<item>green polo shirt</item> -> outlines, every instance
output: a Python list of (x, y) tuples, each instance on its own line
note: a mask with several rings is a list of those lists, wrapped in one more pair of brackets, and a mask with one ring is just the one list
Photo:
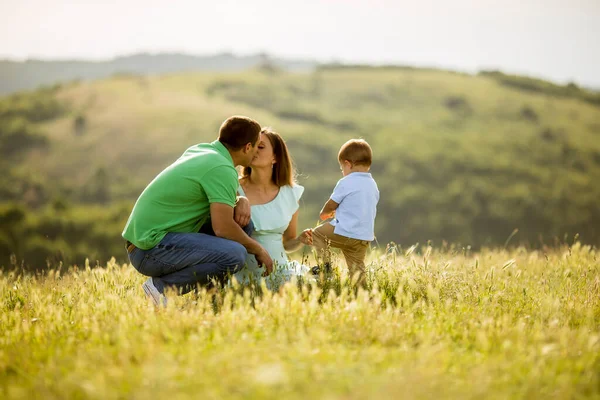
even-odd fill
[(136, 202), (122, 234), (124, 238), (139, 248), (145, 250), (155, 247), (169, 231), (182, 233), (197, 232), (210, 217), (210, 203), (222, 203), (234, 207), (236, 200), (238, 184), (238, 175), (231, 156), (225, 146), (217, 140), (211, 143), (195, 145), (186, 150), (180, 158), (160, 173), (144, 190)]

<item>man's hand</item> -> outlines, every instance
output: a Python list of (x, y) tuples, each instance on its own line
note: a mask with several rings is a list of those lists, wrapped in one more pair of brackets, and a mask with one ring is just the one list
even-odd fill
[(306, 245), (312, 245), (313, 243), (313, 234), (312, 229), (306, 229), (298, 236), (297, 240)]
[(234, 210), (234, 221), (242, 228), (246, 226), (250, 223), (251, 215), (251, 208), (249, 200), (243, 196), (238, 196), (236, 204)]
[(267, 251), (263, 249), (263, 251), (257, 254), (255, 254), (255, 257), (257, 261), (259, 266), (265, 266), (265, 271), (262, 276), (267, 276), (271, 274), (273, 270), (273, 262), (270, 256)]

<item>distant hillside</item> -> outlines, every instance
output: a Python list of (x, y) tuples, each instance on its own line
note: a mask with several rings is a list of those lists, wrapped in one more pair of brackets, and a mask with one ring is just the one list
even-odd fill
[(280, 132), (287, 142), (300, 173), (299, 182), (306, 187), (301, 203), (300, 228), (315, 226), (319, 210), (341, 175), (336, 157), (340, 145), (350, 138), (363, 137), (371, 143), (375, 155), (372, 170), (381, 192), (375, 231), (381, 248), (392, 241), (405, 247), (417, 243), (458, 243), (462, 246), (504, 246), (506, 241), (539, 247), (579, 236), (581, 241), (600, 245), (600, 107), (594, 94), (572, 85), (562, 87), (534, 79), (487, 72), (475, 76), (444, 71), (394, 67), (377, 68), (325, 66), (308, 73), (293, 73), (275, 68), (257, 68), (242, 72), (196, 72), (149, 76), (123, 74), (92, 82), (79, 82), (0, 98), (0, 265), (7, 265), (11, 251), (31, 265), (45, 266), (44, 259), (80, 262), (86, 257), (105, 261), (112, 255), (124, 260), (123, 240), (119, 236), (133, 203), (148, 182), (192, 144), (215, 140), (220, 123), (231, 114), (249, 115)]
[(58, 61), (28, 60), (23, 62), (0, 60), (0, 96), (14, 92), (34, 89), (38, 87), (76, 80), (89, 80), (109, 77), (118, 74), (137, 74), (141, 75), (173, 73), (191, 71), (239, 71), (244, 70), (268, 63), (276, 67), (292, 71), (308, 70), (314, 67), (315, 63), (310, 61), (271, 58), (264, 54), (260, 54), (248, 56), (238, 56), (226, 53), (209, 56), (196, 56), (181, 54), (139, 54), (116, 58), (112, 60), (95, 62), (91, 61), (68, 60)]

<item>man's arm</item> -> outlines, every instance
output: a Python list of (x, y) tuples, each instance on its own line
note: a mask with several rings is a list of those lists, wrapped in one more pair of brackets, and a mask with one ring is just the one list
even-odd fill
[(338, 208), (339, 204), (331, 199), (329, 199), (325, 204), (322, 209), (320, 213), (320, 216), (321, 220), (325, 220), (329, 218), (333, 218), (335, 215), (335, 210)]
[(237, 196), (236, 200), (236, 204), (234, 210), (234, 220), (239, 226), (243, 228), (250, 222), (251, 218), (251, 208), (249, 200), (244, 196)]
[(215, 202), (210, 204), (210, 211), (212, 226), (216, 236), (234, 241), (240, 243), (246, 248), (248, 252), (255, 255), (259, 265), (265, 264), (267, 275), (272, 272), (273, 264), (272, 260), (267, 251), (256, 241), (247, 235), (238, 224), (234, 221), (234, 209), (230, 205)]

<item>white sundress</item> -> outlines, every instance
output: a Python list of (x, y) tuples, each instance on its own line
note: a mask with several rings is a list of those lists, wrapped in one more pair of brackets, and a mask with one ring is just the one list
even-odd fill
[[(251, 206), (251, 218), (254, 224), (254, 232), (251, 236), (264, 247), (271, 257), (274, 263), (273, 272), (266, 278), (261, 278), (265, 268), (259, 267), (254, 255), (248, 254), (245, 267), (234, 275), (240, 283), (258, 282), (263, 279), (270, 290), (277, 290), (280, 286), (294, 277), (305, 276), (310, 269), (296, 261), (289, 259), (283, 245), (282, 236), (291, 221), (292, 217), (299, 207), (298, 203), (305, 188), (299, 185), (291, 186), (287, 185), (281, 187), (276, 197), (271, 201), (264, 204)], [(239, 189), (240, 195), (246, 196), (240, 185)]]

